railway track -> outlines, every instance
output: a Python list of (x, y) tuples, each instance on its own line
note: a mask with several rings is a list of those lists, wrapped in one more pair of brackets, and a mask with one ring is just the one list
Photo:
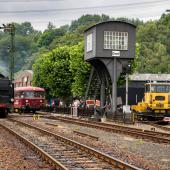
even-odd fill
[(149, 123), (149, 125), (150, 125), (157, 128), (164, 130), (168, 132), (170, 132), (170, 128), (156, 124), (157, 123)]
[(42, 116), (45, 118), (54, 119), (65, 122), (70, 123), (77, 124), (83, 126), (92, 127), (90, 128), (95, 128), (103, 130), (110, 132), (123, 134), (128, 135), (139, 138), (146, 139), (159, 143), (163, 143), (170, 144), (170, 134), (168, 133), (157, 132), (145, 130), (132, 128), (118, 125), (113, 125), (105, 123), (101, 123), (84, 120), (77, 119), (68, 117), (56, 116)]
[(90, 169), (93, 170), (110, 170), (116, 170), (120, 169), (127, 170), (138, 170), (140, 169), (136, 167), (128, 164), (101, 152), (64, 137), (55, 134), (38, 127), (13, 119), (8, 119), (3, 122), (3, 126), (1, 123), (0, 125), (4, 127), (14, 134), (18, 137), (28, 145), (39, 153), (42, 158), (58, 169), (67, 170), (65, 169), (76, 170)]

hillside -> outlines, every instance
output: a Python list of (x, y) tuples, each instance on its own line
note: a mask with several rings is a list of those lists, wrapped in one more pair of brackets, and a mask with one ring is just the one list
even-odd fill
[[(20, 24), (15, 23), (16, 29), (15, 43), (16, 47), (15, 58), (15, 72), (24, 69), (31, 69), (36, 57), (43, 53), (48, 52), (57, 47), (64, 45), (68, 46), (72, 46), (77, 44), (83, 41), (83, 31), (90, 26), (96, 23), (113, 19), (108, 16), (104, 15), (85, 15), (74, 21), (69, 25), (65, 25), (57, 28), (51, 23), (49, 23), (48, 27), (43, 33), (34, 29), (31, 24), (32, 23), (27, 22)], [(170, 53), (170, 15), (163, 15), (159, 20), (155, 21), (151, 21), (144, 23), (139, 20), (133, 20), (125, 18), (118, 18), (118, 20), (124, 20), (132, 23), (137, 26), (137, 53), (135, 67), (135, 71), (142, 73), (147, 73), (145, 72), (154, 73), (170, 73), (170, 59), (169, 61)], [(10, 39), (9, 34), (1, 31), (0, 34), (0, 66), (1, 64), (0, 72), (7, 72), (9, 58), (8, 60), (9, 53)]]

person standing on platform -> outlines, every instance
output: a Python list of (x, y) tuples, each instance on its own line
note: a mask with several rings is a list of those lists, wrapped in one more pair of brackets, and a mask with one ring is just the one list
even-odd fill
[(78, 108), (80, 104), (80, 102), (76, 97), (75, 100), (73, 102), (73, 111), (72, 115), (74, 116), (78, 116)]

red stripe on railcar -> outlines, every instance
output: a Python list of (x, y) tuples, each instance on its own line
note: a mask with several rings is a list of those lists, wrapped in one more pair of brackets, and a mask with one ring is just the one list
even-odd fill
[(0, 108), (7, 108), (7, 105), (5, 104), (0, 104)]

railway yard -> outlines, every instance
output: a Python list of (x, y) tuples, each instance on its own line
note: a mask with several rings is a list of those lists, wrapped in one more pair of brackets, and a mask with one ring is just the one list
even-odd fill
[[(133, 125), (126, 125), (109, 122), (102, 123), (89, 121), (85, 119), (75, 118), (57, 114), (47, 114), (39, 115), (37, 120), (33, 115), (23, 115), (11, 114), (5, 119), (0, 119), (0, 126), (2, 133), (0, 142), (1, 146), (0, 153), (0, 169), (71, 169), (75, 170), (86, 169), (98, 170), (103, 169), (107, 170), (112, 169), (135, 169), (164, 170), (168, 170), (170, 167), (170, 133), (169, 135), (170, 128), (169, 124), (165, 126), (140, 123), (136, 123)], [(25, 139), (29, 140), (26, 143)]]
[[(0, 1), (0, 11), (1, 15), (0, 28), (0, 170), (170, 170), (170, 48), (170, 9), (166, 9), (170, 4), (169, 0), (153, 0), (148, 2), (116, 1), (89, 1), (37, 0), (14, 0)], [(46, 28), (43, 23), (48, 23)]]

